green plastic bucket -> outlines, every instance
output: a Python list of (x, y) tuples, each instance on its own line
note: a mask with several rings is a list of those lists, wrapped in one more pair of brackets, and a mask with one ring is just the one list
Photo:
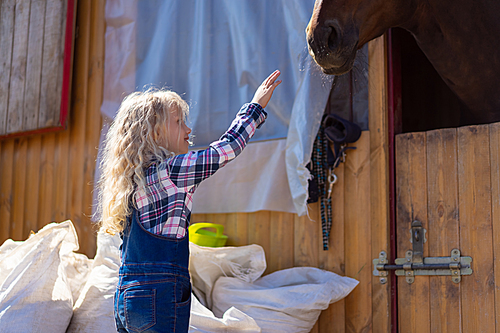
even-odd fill
[[(219, 224), (211, 223), (200, 222), (189, 225), (189, 240), (194, 243), (201, 246), (210, 247), (221, 247), (225, 246), (228, 236), (223, 235), (224, 230), (224, 226)], [(215, 232), (208, 230), (206, 229), (215, 229)]]

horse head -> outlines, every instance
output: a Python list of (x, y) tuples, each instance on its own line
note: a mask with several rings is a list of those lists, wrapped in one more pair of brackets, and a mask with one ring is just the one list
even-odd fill
[(381, 35), (389, 28), (398, 25), (405, 20), (411, 12), (413, 0), (316, 0), (312, 16), (306, 30), (309, 52), (325, 74), (341, 75), (352, 69), (357, 50), (369, 41)]

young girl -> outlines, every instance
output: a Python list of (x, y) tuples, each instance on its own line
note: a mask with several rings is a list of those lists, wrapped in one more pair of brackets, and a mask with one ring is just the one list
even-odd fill
[(205, 150), (188, 152), (190, 128), (184, 123), (188, 113), (188, 104), (172, 91), (150, 91), (133, 93), (124, 99), (116, 117), (108, 132), (105, 145), (100, 183), (100, 207), (102, 227), (111, 234), (119, 232), (122, 238), (121, 255), (122, 262), (119, 273), (119, 281), (115, 295), (115, 318), (118, 332), (187, 332), (189, 326), (191, 287), (188, 269), (189, 251), (188, 236), (193, 194), (199, 183), (237, 156), (264, 121), (267, 115), (263, 109), (268, 103), (275, 88), (282, 82), (277, 80), (281, 72), (275, 71), (258, 88), (250, 104), (243, 105), (227, 132)]

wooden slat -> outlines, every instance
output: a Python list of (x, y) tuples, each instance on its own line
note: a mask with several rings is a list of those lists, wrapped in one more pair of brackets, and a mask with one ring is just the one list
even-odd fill
[[(493, 239), (493, 258), (500, 258), (500, 123), (490, 124), (489, 130), (490, 132), (490, 153), (492, 196), (491, 194), (492, 202), (492, 217)], [(498, 322), (500, 318), (500, 290), (495, 287), (495, 304), (496, 332), (500, 333), (500, 326)], [(494, 277), (495, 285), (498, 285), (500, 281), (500, 263), (498, 260), (494, 260)]]
[[(299, 217), (298, 215), (294, 215), (294, 266), (297, 267), (310, 266), (317, 267), (319, 259), (318, 248), (317, 244), (321, 241), (321, 235), (317, 232), (318, 228), (318, 224), (321, 224), (321, 220), (317, 217), (311, 216), (311, 220), (308, 216)], [(319, 203), (309, 204), (309, 211), (319, 211)]]
[(3, 135), (7, 133), (7, 122), (9, 93), (9, 86), (11, 74), (12, 48), (14, 29), (15, 0), (5, 0), (0, 3), (0, 73), (2, 73), (0, 76), (0, 135)]
[[(47, 2), (46, 9), (44, 37), (43, 52), (43, 61), (41, 83), (42, 87), (52, 87), (45, 90), (40, 99), (40, 106), (38, 122), (38, 127), (48, 127), (56, 125), (59, 118), (60, 108), (60, 101), (62, 89), (62, 78), (64, 47), (64, 40), (66, 16), (65, 14), (67, 2), (63, 0), (52, 0)], [(78, 62), (77, 66), (88, 66), (88, 63)], [(80, 28), (86, 28), (86, 25)]]
[(15, 139), (13, 160), (14, 162), (12, 198), (12, 203), (10, 237), (15, 240), (24, 240), (23, 225), (25, 209), (25, 193), (27, 189), (26, 183), (27, 145), (27, 138)]
[(56, 174), (54, 185), (55, 190), (54, 193), (53, 203), (54, 221), (59, 222), (63, 221), (69, 218), (67, 214), (68, 190), (68, 170), (71, 164), (68, 159), (69, 153), (69, 138), (70, 130), (61, 133), (57, 133), (56, 137), (54, 161), (55, 169), (55, 176)]
[[(426, 171), (426, 142), (425, 133), (410, 133), (396, 136), (396, 159), (397, 235), (398, 258), (404, 258), (406, 251), (412, 249), (410, 241), (410, 230), (412, 221), (417, 220), (421, 221), (424, 228), (428, 228), (427, 216)], [(430, 332), (429, 276), (417, 276), (413, 284), (406, 283), (405, 278), (401, 276), (398, 281), (398, 301), (399, 332)], [(428, 241), (424, 245), (424, 256), (428, 256)]]
[(344, 177), (345, 183), (344, 198), (345, 206), (344, 210), (345, 236), (345, 275), (359, 280), (358, 286), (346, 297), (346, 331), (351, 332), (360, 332), (371, 329), (372, 321), (372, 307), (371, 303), (372, 293), (371, 283), (372, 277), (372, 270), (370, 204), (370, 153), (369, 132), (365, 131), (355, 145), (357, 149), (349, 152), (345, 162)]
[(54, 174), (55, 168), (54, 163), (54, 159), (56, 139), (56, 134), (52, 133), (42, 137), (40, 164), (41, 162), (40, 171), (40, 186), (38, 194), (40, 198), (38, 218), (38, 229), (51, 222), (55, 221), (55, 217), (53, 204), (54, 192), (58, 190), (54, 188), (55, 178), (58, 176)]
[[(104, 0), (92, 1), (91, 16), (91, 20), (95, 23), (90, 26), (89, 67), (87, 108), (85, 124), (84, 157), (84, 170), (82, 206), (83, 213), (82, 218), (82, 222), (83, 230), (89, 230), (91, 235), (96, 226), (91, 220), (93, 195), (94, 178), (98, 148), (95, 143), (99, 141), (102, 122), (100, 115), (100, 107), (102, 103), (103, 80), (104, 74), (104, 42), (105, 26), (104, 22), (105, 4)], [(92, 256), (92, 249), (96, 248), (95, 241), (95, 237), (88, 237), (86, 245)]]
[[(235, 229), (233, 229), (232, 234), (235, 239), (234, 238), (234, 243), (239, 246), (244, 245), (248, 245), (248, 214), (242, 213), (236, 213), (236, 218)], [(230, 233), (229, 229), (227, 232)]]
[(268, 263), (268, 268), (270, 272), (290, 268), (294, 266), (294, 220), (294, 214), (277, 212), (270, 212), (270, 260)]
[[(370, 139), (370, 205), (372, 254), (375, 259), (383, 249), (391, 257), (390, 248), (389, 178), (388, 119), (388, 113), (385, 76), (386, 72), (386, 47), (384, 35), (368, 43), (369, 75), (369, 117)], [(391, 315), (390, 278), (386, 284), (381, 284), (378, 277), (372, 276), (372, 283), (373, 332), (378, 333), (389, 332), (391, 327)]]
[[(238, 246), (237, 242), (238, 242), (237, 236), (238, 232), (238, 223), (237, 216), (234, 212), (229, 214), (219, 214), (213, 215), (217, 216), (217, 222), (213, 222), (215, 223), (222, 224), (224, 227), (224, 234), (226, 235), (230, 234), (231, 236), (228, 240), (226, 244), (228, 246)], [(219, 217), (219, 216), (223, 217), (223, 218), (222, 222)], [(241, 228), (243, 227), (242, 225)]]
[[(459, 249), (459, 221), (457, 158), (456, 129), (441, 129), (427, 132), (427, 180), (428, 218), (427, 239), (430, 257), (443, 256), (450, 257), (452, 249)], [(460, 289), (460, 284), (453, 283), (449, 276), (436, 276), (430, 278), (431, 326), (431, 332), (461, 332)]]
[(31, 231), (36, 232), (38, 231), (38, 207), (40, 199), (39, 193), (40, 177), (40, 167), (41, 145), (42, 140), (40, 136), (36, 136), (28, 138), (27, 149), (27, 165), (29, 166), (26, 171), (26, 188), (24, 200), (25, 210), (23, 218), (23, 234), (22, 239), (29, 237)]
[(16, 2), (15, 11), (14, 28), (11, 75), (9, 89), (9, 99), (7, 125), (7, 133), (13, 133), (22, 131), (23, 127), (23, 116), (24, 96), (26, 76), (26, 68), (28, 44), (28, 35), (30, 12), (30, 0), (20, 0)]
[[(299, 267), (308, 266), (317, 267), (319, 259), (318, 248), (317, 244), (322, 240), (321, 234), (317, 232), (318, 228), (318, 224), (321, 225), (321, 220), (319, 219), (319, 215), (310, 215), (314, 212), (319, 212), (319, 203), (309, 204), (308, 207), (310, 218), (307, 216), (298, 217), (300, 216), (294, 214), (294, 267)], [(319, 333), (319, 323), (317, 321), (309, 333)]]
[[(265, 252), (266, 263), (270, 262), (271, 245), (270, 230), (270, 211), (258, 211), (249, 215), (248, 220), (248, 240), (249, 244), (257, 244), (262, 246)], [(271, 272), (268, 266), (263, 274), (268, 274)]]
[(463, 276), (461, 284), (463, 332), (495, 332), (495, 287), (493, 267), (492, 221), (491, 214), (491, 183), (489, 129), (487, 125), (458, 128), (458, 164), (459, 186), (460, 226), (460, 248), (462, 256), (471, 256), (473, 260), (472, 266), (474, 273), (469, 276)]
[(11, 216), (13, 181), (14, 157), (14, 140), (3, 141), (1, 145), (0, 174), (0, 237), (1, 241), (11, 238)]
[[(23, 130), (32, 130), (38, 128), (38, 118), (39, 106), (41, 75), (42, 64), (43, 38), (45, 19), (45, 13), (46, 1), (32, 1), (30, 14), (29, 27), (28, 48), (26, 70), (26, 86), (24, 95), (23, 108), (24, 111)], [(51, 88), (45, 87), (44, 91)]]
[[(87, 125), (86, 120), (89, 112), (88, 103), (88, 89), (91, 57), (90, 56), (90, 33), (91, 25), (86, 25), (79, 28), (79, 34), (75, 44), (75, 54), (78, 59), (78, 63), (73, 72), (73, 79), (80, 83), (74, 86), (72, 92), (72, 107), (73, 115), (70, 121), (71, 130), (69, 140), (72, 148), (69, 152), (69, 158), (72, 162), (72, 166), (69, 170), (68, 189), (68, 214), (74, 225), (79, 235), (79, 239), (84, 245), (88, 242), (87, 238), (92, 236), (90, 225), (84, 222), (82, 214), (84, 209), (83, 204), (83, 193), (85, 186), (82, 177), (85, 173), (85, 130)], [(91, 12), (92, 2), (84, 1), (78, 2), (78, 20), (89, 22), (91, 18)]]
[[(323, 251), (322, 239), (320, 238), (318, 243), (319, 259), (319, 268), (331, 271), (342, 276), (345, 276), (344, 229), (344, 210), (345, 206), (344, 199), (344, 164), (340, 164), (335, 170), (337, 177), (337, 181), (333, 188), (332, 197), (332, 227), (330, 233), (329, 251)], [(330, 305), (328, 309), (322, 311), (319, 320), (319, 332), (335, 332), (341, 333), (345, 332), (345, 298), (339, 301)], [(316, 233), (322, 235), (321, 223), (318, 224)], [(315, 220), (320, 221), (320, 217), (317, 213), (314, 217)]]

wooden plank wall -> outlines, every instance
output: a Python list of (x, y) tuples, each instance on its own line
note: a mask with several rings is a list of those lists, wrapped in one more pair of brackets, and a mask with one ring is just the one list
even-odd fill
[[(31, 230), (36, 231), (48, 223), (53, 221), (60, 222), (71, 218), (77, 229), (81, 251), (91, 257), (95, 255), (95, 231), (90, 221), (92, 197), (92, 185), (101, 125), (100, 107), (102, 100), (104, 48), (104, 0), (95, 1), (78, 1), (71, 101), (68, 129), (63, 132), (1, 140), (0, 148), (0, 243), (9, 238), (16, 240), (23, 240), (27, 238)], [(0, 47), (0, 53), (7, 51)], [(5, 0), (2, 5), (9, 3)]]
[(0, 82), (0, 135), (4, 135), (60, 126), (61, 99), (63, 79), (64, 47), (68, 1), (64, 0), (33, 1), (29, 0), (5, 0), (0, 3), (0, 55), (2, 60)]
[(459, 249), (462, 256), (472, 256), (473, 275), (463, 276), (460, 284), (453, 283), (450, 276), (416, 276), (414, 284), (409, 285), (401, 277), (398, 284), (399, 314), (399, 332), (500, 332), (499, 322), (498, 291), (495, 286), (499, 283), (500, 275), (498, 271), (499, 237), (500, 202), (499, 198), (500, 178), (500, 122), (495, 124), (464, 127), (398, 135), (396, 139), (397, 181), (398, 257), (404, 257), (406, 250), (411, 249), (409, 229), (414, 218), (420, 220), (427, 231), (427, 241), (424, 245), (424, 257), (449, 256), (452, 249)]

